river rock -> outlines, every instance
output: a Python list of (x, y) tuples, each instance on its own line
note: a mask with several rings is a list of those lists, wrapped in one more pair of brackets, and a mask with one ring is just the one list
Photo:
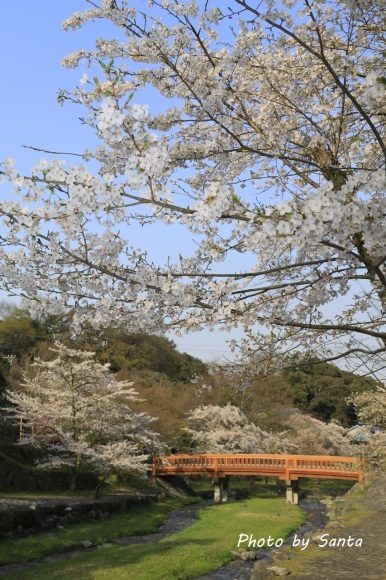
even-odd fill
[(84, 540), (80, 542), (80, 543), (83, 547), (87, 549), (87, 548), (91, 548), (93, 545), (94, 544), (90, 541), (88, 540)]
[(290, 575), (290, 571), (288, 569), (281, 567), (277, 566), (273, 566), (266, 569), (269, 571), (273, 572), (273, 575), (276, 576), (283, 576)]
[(264, 557), (266, 552), (258, 551), (241, 550), (235, 551), (237, 550), (231, 550), (230, 552), (234, 558), (236, 558), (245, 561), (252, 561), (257, 560)]
[[(264, 574), (267, 574), (267, 566), (272, 565), (274, 564), (273, 559), (269, 556), (266, 557), (258, 560), (254, 563), (253, 570), (250, 580), (260, 580), (264, 578)], [(269, 572), (268, 572), (268, 576), (274, 574)]]
[(245, 561), (251, 561), (256, 560), (258, 556), (256, 551), (245, 551), (240, 554), (240, 558)]

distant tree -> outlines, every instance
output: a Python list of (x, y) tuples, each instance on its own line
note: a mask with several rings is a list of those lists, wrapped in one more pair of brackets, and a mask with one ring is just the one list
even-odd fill
[(15, 304), (9, 301), (4, 300), (0, 300), (0, 320), (2, 320), (10, 316), (15, 308)]
[(64, 341), (68, 342), (71, 335), (71, 310), (57, 314), (45, 314), (41, 315), (37, 312), (32, 314), (35, 323), (38, 329), (39, 334), (41, 338), (49, 342), (56, 340)]
[(333, 421), (326, 423), (309, 416), (299, 413), (286, 422), (289, 429), (288, 438), (297, 448), (296, 453), (310, 455), (356, 455), (357, 450), (352, 447), (345, 428)]
[(3, 310), (6, 316), (0, 320), (0, 353), (5, 356), (13, 356), (17, 357), (37, 343), (38, 339), (38, 332), (37, 325), (27, 310), (14, 307), (7, 312), (7, 309)]
[(118, 472), (131, 470), (144, 471), (146, 467), (144, 463), (148, 453), (161, 447), (157, 434), (149, 428), (154, 419), (144, 413), (134, 413), (128, 403), (138, 400), (136, 392), (129, 381), (117, 382), (109, 371), (109, 364), (102, 365), (95, 361), (95, 354), (67, 348), (61, 344), (57, 344), (54, 350), (56, 358), (49, 362), (38, 359), (33, 365), (36, 375), (32, 379), (24, 373), (23, 390), (18, 392), (7, 390), (7, 400), (15, 406), (9, 413), (11, 417), (22, 417), (24, 422), (24, 437), (22, 442), (45, 448), (49, 458), (39, 466), (52, 467), (68, 466), (72, 472), (71, 489), (75, 489), (77, 472), (85, 465), (90, 465), (103, 477), (113, 471)]
[(350, 396), (348, 399), (356, 408), (359, 419), (364, 423), (381, 427), (386, 429), (386, 389), (384, 385), (383, 387), (379, 387), (371, 392), (361, 393), (356, 393)]
[(0, 303), (0, 445), (7, 446), (15, 440), (17, 433), (17, 429), (6, 421), (5, 412), (4, 408), (10, 405), (6, 398), (5, 391), (10, 385), (11, 377), (15, 362), (20, 360), (26, 352), (34, 347), (38, 340), (38, 332), (36, 323), (30, 315), (28, 309), (20, 308), (13, 303), (2, 300)]
[(291, 386), (293, 394), (293, 403), (301, 410), (324, 422), (329, 422), (332, 418), (347, 427), (357, 422), (357, 416), (353, 405), (346, 398), (355, 391), (368, 391), (376, 388), (377, 382), (370, 378), (343, 371), (334, 365), (315, 360), (296, 364), (283, 371), (283, 376)]
[(195, 374), (203, 374), (206, 370), (206, 366), (202, 361), (187, 354), (178, 352), (175, 343), (171, 340), (163, 336), (151, 335), (144, 333), (137, 333), (129, 334), (122, 329), (115, 329), (107, 328), (103, 331), (96, 331), (92, 328), (88, 328), (85, 332), (83, 338), (90, 349), (96, 351), (100, 360), (110, 362), (113, 371), (123, 370), (136, 371), (145, 369), (164, 374), (176, 381), (189, 381)]
[(210, 453), (261, 453), (287, 451), (291, 446), (285, 439), (281, 440), (280, 436), (273, 436), (262, 430), (254, 424), (248, 422), (244, 414), (235, 406), (228, 404), (222, 407), (215, 405), (200, 406), (192, 411), (188, 417), (186, 430), (190, 435), (194, 449), (199, 452)]
[(357, 393), (349, 397), (349, 401), (354, 405), (360, 420), (367, 425), (379, 427), (383, 429), (381, 432), (376, 432), (371, 440), (370, 438), (367, 443), (360, 448), (366, 458), (370, 467), (377, 469), (384, 469), (386, 466), (386, 389), (384, 385), (371, 393)]
[(7, 408), (10, 407), (6, 397), (6, 391), (9, 386), (8, 377), (9, 374), (10, 362), (0, 354), (0, 447), (6, 447), (13, 443), (16, 439), (17, 433), (17, 428), (9, 423), (6, 419)]

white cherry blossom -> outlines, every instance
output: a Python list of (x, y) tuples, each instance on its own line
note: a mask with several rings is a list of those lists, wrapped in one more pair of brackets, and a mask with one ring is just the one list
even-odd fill
[[(85, 151), (81, 165), (66, 165), (55, 159), (43, 159), (23, 176), (12, 159), (2, 162), (0, 177), (6, 177), (12, 186), (1, 205), (3, 232), (0, 241), (1, 282), (8, 292), (29, 296), (42, 310), (69, 307), (74, 310), (74, 330), (87, 321), (95, 326), (125, 321), (128, 330), (174, 331), (245, 327), (248, 339), (239, 343), (240, 358), (263, 370), (286, 363), (286, 353), (312, 353), (356, 365), (363, 360), (373, 369), (383, 367), (382, 357), (386, 349), (384, 314), (386, 307), (385, 233), (386, 199), (386, 131), (384, 43), (384, 2), (347, 2), (268, 1), (258, 6), (246, 0), (232, 0), (226, 6), (212, 0), (206, 3), (174, 1), (96, 2), (77, 12), (62, 25), (67, 30), (77, 29), (97, 19), (105, 19), (117, 27), (117, 38), (96, 40), (95, 50), (80, 49), (62, 60), (65, 67), (74, 68), (84, 61), (96, 71), (81, 87), (59, 93), (63, 103), (68, 99), (86, 109), (85, 118), (100, 140), (98, 148)], [(152, 226), (160, 221), (176, 230), (175, 243), (158, 263), (143, 249), (131, 225), (139, 223), (146, 239), (152, 238)], [(158, 94), (156, 106), (143, 104), (145, 86)], [(194, 242), (194, 250), (185, 253), (183, 233)]]
[(16, 390), (7, 390), (7, 400), (13, 405), (5, 410), (18, 422), (23, 418), (23, 435), (22, 444), (32, 444), (45, 449), (48, 456), (42, 467), (70, 466), (72, 473), (72, 486), (75, 487), (77, 471), (84, 465), (89, 465), (105, 478), (110, 472), (128, 471), (145, 472), (147, 454), (160, 451), (162, 447), (157, 434), (149, 428), (154, 419), (144, 413), (134, 413), (128, 404), (138, 400), (138, 394), (132, 387), (133, 383), (128, 381), (116, 381), (109, 371), (109, 365), (101, 365), (95, 361), (95, 353), (70, 349), (59, 343), (52, 350), (56, 358), (50, 361), (35, 360), (33, 373), (24, 372), (22, 385)]

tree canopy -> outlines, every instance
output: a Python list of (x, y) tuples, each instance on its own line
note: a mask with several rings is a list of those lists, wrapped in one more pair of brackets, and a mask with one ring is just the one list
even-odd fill
[[(60, 91), (59, 100), (80, 103), (85, 109), (84, 122), (94, 129), (102, 144), (83, 153), (83, 164), (66, 166), (60, 159), (44, 159), (34, 166), (30, 175), (20, 175), (12, 159), (3, 161), (2, 172), (19, 194), (0, 204), (5, 229), (0, 241), (1, 280), (5, 289), (35, 299), (45, 311), (55, 312), (64, 305), (75, 308), (74, 330), (86, 321), (96, 327), (123, 320), (130, 331), (177, 329), (190, 331), (221, 325), (226, 331), (242, 325), (249, 334), (238, 346), (242, 357), (261, 369), (286, 364), (286, 353), (303, 352), (361, 367), (369, 373), (382, 369), (386, 347), (385, 194), (385, 114), (384, 37), (385, 15), (383, 2), (286, 0), (252, 3), (247, 0), (214, 1), (138, 0), (132, 5), (123, 0), (90, 0), (63, 24), (66, 30), (82, 28), (86, 23), (105, 18), (117, 27), (117, 38), (98, 38), (94, 51), (82, 49), (64, 58), (64, 66), (74, 68), (85, 63), (96, 68), (90, 77), (85, 73), (74, 91)], [(145, 235), (157, 221), (174, 226), (177, 240), (185, 229), (196, 243), (196, 250), (177, 257), (175, 247), (157, 264), (130, 234), (132, 223), (142, 224)], [(160, 96), (154, 112), (142, 103), (141, 90), (149, 85)], [(86, 164), (89, 160), (99, 165), (96, 173)]]
[(294, 404), (303, 412), (310, 414), (320, 420), (327, 422), (332, 419), (347, 427), (357, 422), (357, 415), (353, 406), (347, 402), (347, 398), (354, 393), (362, 392), (364, 397), (370, 397), (371, 393), (375, 391), (378, 385), (374, 380), (344, 371), (331, 364), (327, 364), (316, 360), (310, 361), (299, 366), (295, 365), (289, 367), (283, 373), (284, 378), (291, 385)]
[(132, 372), (139, 371), (145, 369), (166, 375), (175, 381), (189, 382), (194, 376), (206, 372), (206, 365), (198, 359), (185, 353), (179, 353), (174, 342), (166, 337), (139, 333), (128, 334), (123, 327), (116, 329), (106, 328), (98, 332), (91, 328), (91, 332), (84, 333), (85, 345), (96, 352), (101, 362), (110, 362), (112, 371), (126, 370)]
[(36, 321), (34, 321), (26, 310), (15, 307), (9, 314), (0, 320), (0, 353), (6, 357), (16, 357), (29, 349), (35, 345), (37, 341), (38, 330)]

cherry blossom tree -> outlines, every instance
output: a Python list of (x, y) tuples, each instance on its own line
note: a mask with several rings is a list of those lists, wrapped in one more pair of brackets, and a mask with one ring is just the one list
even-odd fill
[(160, 452), (162, 447), (157, 435), (150, 427), (153, 418), (144, 413), (134, 413), (128, 403), (140, 400), (130, 381), (116, 381), (109, 371), (109, 364), (101, 365), (95, 361), (95, 353), (69, 349), (58, 343), (53, 351), (57, 357), (51, 361), (36, 360), (33, 379), (25, 374), (20, 390), (9, 390), (6, 397), (13, 407), (6, 409), (12, 418), (23, 419), (23, 435), (22, 444), (30, 444), (46, 449), (49, 459), (40, 463), (39, 467), (52, 467), (68, 466), (72, 472), (71, 489), (75, 489), (76, 477), (79, 470), (87, 464), (103, 477), (112, 472), (132, 471), (145, 472), (148, 454), (154, 451)]
[(225, 406), (211, 405), (197, 407), (188, 415), (186, 431), (190, 434), (195, 452), (208, 453), (275, 453), (286, 452), (290, 449), (294, 450), (295, 446), (279, 435), (274, 436), (262, 430), (253, 423), (249, 423), (246, 417), (239, 408), (229, 403)]
[[(80, 28), (89, 22), (105, 18), (117, 27), (117, 39), (98, 38), (94, 51), (82, 49), (64, 58), (63, 65), (71, 69), (84, 64), (95, 68), (92, 74), (85, 73), (74, 91), (60, 91), (58, 100), (77, 102), (86, 109), (84, 120), (102, 141), (96, 149), (83, 152), (83, 164), (66, 166), (59, 158), (42, 159), (28, 175), (21, 175), (12, 159), (2, 162), (2, 176), (13, 184), (13, 195), (0, 206), (4, 231), (0, 240), (1, 279), (5, 290), (35, 300), (45, 311), (56, 311), (65, 305), (74, 309), (74, 330), (87, 320), (97, 327), (111, 321), (126, 321), (128, 330), (173, 330), (181, 332), (221, 326), (226, 332), (244, 326), (247, 337), (234, 347), (262, 372), (286, 364), (286, 357), (298, 352), (330, 360), (342, 359), (371, 373), (383, 368), (386, 345), (385, 195), (386, 123), (385, 18), (384, 1), (268, 0), (256, 3), (245, 0), (216, 1), (144, 0), (90, 0), (63, 24), (66, 30)], [(174, 225), (178, 239), (184, 230), (196, 241), (196, 252), (157, 263), (130, 238), (130, 226), (137, 221), (146, 233), (157, 222)], [(151, 111), (141, 100), (141, 89), (149, 86), (158, 93), (157, 111)], [(99, 164), (94, 174), (88, 161)]]
[(358, 414), (358, 416), (363, 423), (374, 425), (381, 427), (386, 428), (386, 387), (383, 385), (372, 391), (364, 393), (358, 393), (348, 398), (348, 402), (354, 404)]
[(288, 439), (295, 445), (297, 454), (314, 455), (344, 455), (349, 456), (356, 455), (357, 449), (353, 447), (347, 434), (347, 430), (338, 423), (334, 421), (326, 423), (310, 416), (299, 413), (286, 423), (289, 430), (287, 434)]
[[(350, 397), (347, 401), (353, 404), (361, 421), (369, 426), (375, 426), (381, 428), (381, 431), (377, 431), (367, 439), (365, 445), (361, 446), (361, 450), (371, 468), (384, 470), (386, 466), (386, 389), (384, 385), (376, 390), (366, 393), (358, 393)], [(368, 428), (364, 431), (369, 436)]]

